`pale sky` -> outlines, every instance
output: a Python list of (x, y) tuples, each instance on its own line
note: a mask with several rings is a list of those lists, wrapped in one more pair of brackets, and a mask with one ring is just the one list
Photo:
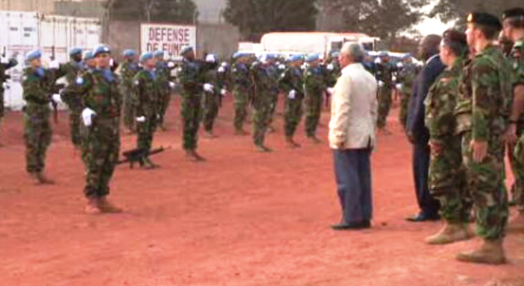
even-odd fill
[[(430, 34), (437, 34), (441, 35), (446, 29), (453, 26), (454, 22), (448, 23), (444, 23), (438, 19), (434, 18), (426, 18), (422, 22), (415, 27), (420, 33), (423, 36)], [(423, 8), (423, 11), (427, 13), (431, 11), (431, 10), (434, 6), (436, 1), (434, 0), (433, 1), (434, 3), (427, 6), (427, 7)]]

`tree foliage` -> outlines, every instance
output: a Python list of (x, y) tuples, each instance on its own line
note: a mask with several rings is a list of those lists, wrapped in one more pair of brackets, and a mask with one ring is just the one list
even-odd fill
[(258, 41), (264, 33), (275, 31), (310, 31), (315, 29), (317, 11), (316, 4), (316, 0), (228, 0), (224, 15), (226, 21), (238, 27), (244, 40)]
[(385, 39), (394, 39), (401, 32), (408, 29), (422, 20), (423, 14), (421, 8), (428, 4), (428, 0), (323, 0), (321, 3), (322, 10), (326, 15), (342, 13), (344, 31), (360, 32)]
[(135, 20), (147, 22), (168, 23), (172, 23), (193, 24), (198, 14), (196, 5), (193, 0), (108, 0), (105, 5), (105, 8), (108, 9), (111, 19), (122, 20)]

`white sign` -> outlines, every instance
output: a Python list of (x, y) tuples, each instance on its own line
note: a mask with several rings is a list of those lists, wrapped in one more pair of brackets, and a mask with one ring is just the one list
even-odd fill
[(141, 24), (141, 52), (152, 52), (161, 50), (173, 56), (178, 56), (182, 49), (187, 46), (191, 46), (196, 49), (196, 26), (184, 25), (156, 24)]

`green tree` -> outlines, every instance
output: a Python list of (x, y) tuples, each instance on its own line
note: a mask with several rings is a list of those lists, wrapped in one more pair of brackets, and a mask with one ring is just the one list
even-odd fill
[(320, 4), (323, 12), (329, 17), (330, 14), (336, 14), (341, 15), (342, 22), (339, 31), (361, 32), (387, 40), (392, 40), (399, 36), (400, 32), (407, 30), (422, 20), (423, 14), (421, 8), (428, 4), (428, 0), (323, 0)]
[(224, 15), (226, 21), (238, 27), (244, 40), (259, 41), (263, 34), (275, 31), (310, 31), (315, 30), (317, 10), (316, 4), (317, 0), (228, 0)]
[(147, 22), (170, 23), (175, 23), (190, 24), (194, 23), (198, 14), (196, 5), (193, 0), (108, 0), (105, 6), (108, 11), (110, 18), (116, 20), (135, 20)]

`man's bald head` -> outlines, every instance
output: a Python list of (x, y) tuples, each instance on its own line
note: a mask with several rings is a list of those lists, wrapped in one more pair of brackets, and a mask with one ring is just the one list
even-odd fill
[(433, 34), (426, 36), (421, 42), (419, 48), (419, 52), (422, 59), (426, 60), (438, 53), (440, 52), (440, 44), (442, 40), (441, 36), (434, 34)]

